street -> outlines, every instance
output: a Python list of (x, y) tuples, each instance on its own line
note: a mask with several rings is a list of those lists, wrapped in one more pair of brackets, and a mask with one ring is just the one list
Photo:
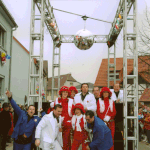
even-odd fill
[[(143, 142), (139, 142), (139, 146), (138, 150), (150, 150), (150, 145), (145, 145), (147, 144)], [(13, 150), (13, 143), (9, 143), (6, 145), (8, 145), (6, 149), (7, 150)]]

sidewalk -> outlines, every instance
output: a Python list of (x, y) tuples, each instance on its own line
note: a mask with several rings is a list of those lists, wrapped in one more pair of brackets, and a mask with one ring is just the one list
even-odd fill
[[(144, 142), (139, 142), (139, 146), (138, 150), (150, 150), (150, 145), (146, 145), (146, 143)], [(9, 143), (6, 145), (10, 145), (6, 147), (6, 150), (13, 150), (13, 143)]]
[(144, 142), (139, 142), (139, 145), (138, 150), (150, 150), (150, 145), (146, 145), (146, 143)]

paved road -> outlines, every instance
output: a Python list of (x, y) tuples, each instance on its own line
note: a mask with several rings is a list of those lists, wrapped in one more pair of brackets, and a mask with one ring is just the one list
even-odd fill
[[(139, 145), (139, 146), (138, 150), (150, 150), (150, 145), (146, 145), (144, 142), (140, 142)], [(13, 150), (13, 144), (11, 143), (7, 145), (10, 145), (8, 146), (7, 146), (6, 150)]]

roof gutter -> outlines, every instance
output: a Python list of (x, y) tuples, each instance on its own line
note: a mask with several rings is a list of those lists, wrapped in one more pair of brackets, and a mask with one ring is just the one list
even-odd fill
[(0, 5), (3, 9), (13, 24), (15, 28), (18, 28), (18, 26), (15, 21), (14, 19), (6, 7), (2, 0), (0, 0)]

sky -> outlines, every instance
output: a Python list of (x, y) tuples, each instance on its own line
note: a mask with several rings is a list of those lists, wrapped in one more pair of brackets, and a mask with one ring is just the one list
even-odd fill
[[(88, 82), (95, 83), (96, 78), (99, 70), (102, 59), (108, 58), (108, 48), (106, 43), (96, 43), (88, 50), (84, 51), (79, 49), (72, 43), (63, 43), (61, 47), (61, 65), (60, 74), (64, 74), (71, 73), (74, 78), (79, 82), (83, 83), (84, 82)], [(113, 22), (118, 6), (120, 0), (61, 0), (50, 0), (51, 5), (55, 8), (82, 15), (85, 15), (90, 17), (108, 21)], [(29, 50), (30, 38), (30, 28), (31, 6), (31, 0), (3, 0), (3, 2), (15, 20), (18, 26), (17, 30), (13, 34), (21, 43), (21, 44), (25, 46), (27, 50)], [(84, 23), (83, 19), (79, 16), (74, 15), (54, 10), (54, 13), (59, 29), (61, 35), (74, 35), (80, 30), (84, 28)], [(87, 19), (86, 24), (86, 29), (90, 31), (94, 35), (108, 35), (111, 28), (111, 24), (90, 19)], [(53, 42), (50, 35), (47, 32), (45, 26), (44, 39), (44, 60), (48, 60), (48, 76), (51, 77), (52, 75), (52, 60)], [(146, 4), (150, 9), (150, 0), (137, 0), (138, 16), (138, 27), (140, 27), (143, 20), (144, 14), (146, 8)], [(123, 57), (123, 32), (121, 32), (118, 38), (116, 45), (116, 57)], [(38, 43), (35, 49), (35, 54), (38, 54)], [(57, 75), (57, 69), (54, 74)], [(36, 30), (39, 29), (37, 24)]]

